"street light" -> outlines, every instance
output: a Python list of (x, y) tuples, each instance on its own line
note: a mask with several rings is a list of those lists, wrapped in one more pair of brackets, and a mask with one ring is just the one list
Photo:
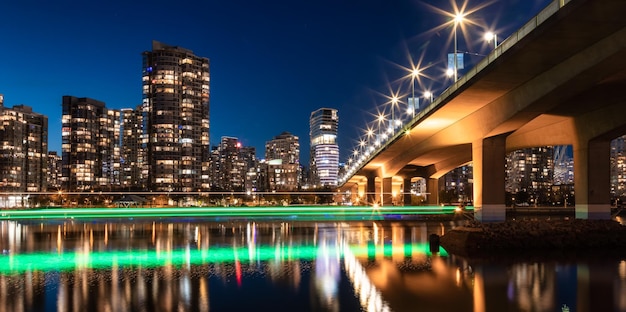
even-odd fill
[(433, 102), (433, 98), (434, 94), (433, 93), (429, 91), (425, 91), (424, 93), (424, 97), (430, 101), (431, 104)]
[(497, 34), (494, 33), (490, 31), (489, 31), (484, 34), (484, 39), (489, 43), (490, 43), (492, 39), (494, 42), (494, 49), (497, 48)]

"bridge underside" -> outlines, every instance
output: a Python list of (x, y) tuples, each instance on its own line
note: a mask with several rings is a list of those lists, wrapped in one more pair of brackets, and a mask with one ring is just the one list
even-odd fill
[[(594, 0), (573, 0), (512, 44), (505, 41), (488, 58), (486, 65), (466, 80), (462, 78), (412, 122), (402, 134), (398, 134), (373, 156), (342, 188), (347, 189), (365, 185), (364, 192), (372, 191), (370, 179), (378, 177), (385, 192), (385, 179), (405, 181), (413, 177), (424, 177), (432, 191), (437, 185), (436, 180), (451, 170), (469, 162), (473, 163), (473, 197), (477, 220), (495, 221), (504, 219), (504, 190), (505, 156), (507, 152), (528, 147), (558, 145), (572, 145), (574, 151), (576, 207), (577, 218), (610, 218), (610, 140), (626, 133), (626, 20), (622, 16), (626, 9), (626, 1)], [(512, 36), (519, 36), (524, 28)]]

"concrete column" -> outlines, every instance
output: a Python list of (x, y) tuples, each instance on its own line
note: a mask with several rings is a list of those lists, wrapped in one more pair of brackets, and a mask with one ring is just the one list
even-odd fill
[(483, 222), (496, 222), (506, 220), (505, 199), (505, 192), (506, 138), (507, 134), (502, 134), (497, 136), (491, 137), (476, 141), (472, 145), (474, 197), (475, 220)]
[(406, 206), (410, 206), (412, 205), (411, 200), (411, 178), (404, 178), (403, 181), (403, 205)]
[(384, 206), (388, 206), (392, 205), (392, 178), (382, 178), (381, 193), (381, 204)]
[(610, 200), (610, 141), (596, 141), (592, 140), (587, 143), (576, 144), (574, 147), (574, 173), (575, 209), (577, 219), (611, 219)]
[(439, 205), (439, 192), (440, 188), (439, 181), (441, 179), (432, 178), (428, 178), (426, 182), (426, 193), (428, 193), (426, 197), (426, 201), (429, 206), (434, 206)]
[(371, 205), (376, 202), (377, 202), (376, 195), (376, 190), (375, 175), (371, 174), (366, 177), (367, 181), (366, 187), (365, 190), (365, 197), (367, 201), (367, 204)]

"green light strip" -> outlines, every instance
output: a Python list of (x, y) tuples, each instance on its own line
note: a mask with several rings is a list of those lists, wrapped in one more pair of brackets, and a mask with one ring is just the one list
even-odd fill
[[(21, 219), (48, 219), (71, 218), (112, 218), (135, 217), (290, 217), (310, 219), (314, 217), (340, 218), (345, 217), (351, 218), (362, 217), (382, 218), (386, 215), (421, 215), (452, 214), (456, 213), (456, 207), (450, 206), (396, 206), (375, 208), (358, 206), (325, 206), (321, 207), (315, 206), (298, 207), (294, 206), (284, 207), (209, 207), (137, 208), (62, 208), (19, 210), (5, 210), (0, 213), (0, 220)], [(468, 206), (468, 211), (474, 208)]]
[[(283, 261), (314, 260), (318, 254), (318, 247), (311, 245), (298, 245), (294, 246), (259, 246), (252, 249), (245, 247), (234, 248), (216, 247), (200, 250), (189, 250), (181, 249), (158, 252), (154, 250), (126, 251), (106, 251), (86, 253), (82, 252), (13, 254), (0, 256), (0, 275), (19, 274), (30, 271), (68, 271), (85, 268), (104, 269), (115, 267), (159, 267), (169, 265), (179, 267), (185, 265), (199, 265), (213, 263), (231, 263), (236, 261), (249, 262), (276, 260)], [(395, 252), (402, 252), (405, 257), (417, 254), (431, 255), (427, 242), (395, 246), (389, 245), (373, 245), (348, 247), (355, 256), (374, 257), (382, 253), (385, 257), (389, 257)], [(441, 256), (447, 256), (447, 252), (440, 247), (439, 252)], [(336, 250), (332, 249), (328, 251), (335, 254)]]

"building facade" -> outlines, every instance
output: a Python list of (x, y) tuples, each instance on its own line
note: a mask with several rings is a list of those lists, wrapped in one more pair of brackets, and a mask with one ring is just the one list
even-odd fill
[(56, 151), (48, 151), (48, 160), (47, 165), (48, 169), (47, 180), (47, 191), (57, 191), (62, 189), (61, 181), (62, 179), (62, 170), (61, 172), (62, 164), (62, 159)]
[(120, 187), (120, 111), (106, 108), (103, 102), (88, 98), (79, 98), (71, 96), (63, 96), (62, 101), (62, 174), (61, 183), (64, 190), (70, 191), (113, 190)]
[(268, 167), (268, 191), (295, 191), (299, 189), (301, 184), (300, 149), (299, 141), (298, 137), (288, 132), (284, 132), (270, 140), (266, 142), (265, 149), (265, 157)]
[(152, 51), (143, 52), (143, 76), (142, 80), (143, 96), (143, 116), (145, 123), (146, 152), (144, 170), (147, 174), (147, 188), (155, 191), (177, 191), (186, 192), (210, 189), (209, 171), (210, 155), (209, 130), (209, 58), (195, 56), (190, 50), (153, 41)]
[[(46, 116), (33, 112), (31, 107), (23, 105), (16, 105), (12, 108), (4, 108), (2, 95), (0, 95), (0, 117), (2, 122), (0, 126), (0, 187), (3, 192), (41, 192), (47, 190), (48, 120)], [(7, 204), (6, 198), (2, 203)]]
[(339, 161), (339, 149), (337, 143), (338, 125), (339, 119), (337, 110), (330, 108), (321, 108), (312, 112), (310, 116), (310, 166), (311, 184), (314, 188), (330, 186), (336, 186), (337, 184)]
[(146, 142), (144, 134), (144, 115), (141, 105), (134, 109), (126, 108), (121, 110), (121, 131), (122, 135), (121, 140), (120, 180), (121, 188), (127, 190), (146, 190), (147, 186), (148, 168), (145, 161), (146, 153)]
[(237, 138), (224, 136), (221, 139), (220, 145), (213, 149), (211, 167), (213, 185), (211, 189), (218, 191), (243, 191), (245, 187), (245, 181), (248, 170), (248, 165), (250, 161), (250, 149), (242, 149), (242, 145)]

